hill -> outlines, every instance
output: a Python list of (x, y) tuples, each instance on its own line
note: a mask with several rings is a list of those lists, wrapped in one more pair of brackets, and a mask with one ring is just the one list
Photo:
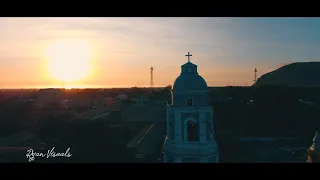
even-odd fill
[(298, 63), (294, 63), (287, 65), (286, 65), (274, 71), (268, 73), (261, 76), (253, 86), (255, 87), (268, 86), (277, 86), (300, 87), (320, 87), (320, 62), (296, 62)]

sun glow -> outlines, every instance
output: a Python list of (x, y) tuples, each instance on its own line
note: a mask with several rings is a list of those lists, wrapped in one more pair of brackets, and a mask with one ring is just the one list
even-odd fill
[(69, 83), (81, 80), (89, 75), (89, 71), (90, 63), (92, 56), (92, 54), (88, 43), (84, 41), (78, 40), (60, 40), (50, 44), (47, 48), (45, 55), (48, 62), (48, 69), (50, 74), (53, 79), (65, 82), (65, 83)]

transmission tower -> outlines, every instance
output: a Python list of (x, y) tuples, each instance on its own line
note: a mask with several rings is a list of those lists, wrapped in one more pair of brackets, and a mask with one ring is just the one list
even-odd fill
[(150, 87), (153, 88), (154, 87), (153, 76), (153, 67), (151, 67), (150, 70), (150, 76), (151, 74), (150, 81)]
[(257, 69), (255, 67), (254, 72), (254, 78), (253, 82), (256, 83), (257, 79)]

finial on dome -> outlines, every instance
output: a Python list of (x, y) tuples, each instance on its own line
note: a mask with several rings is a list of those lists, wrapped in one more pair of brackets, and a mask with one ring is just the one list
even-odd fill
[(190, 62), (190, 56), (192, 56), (192, 53), (191, 55), (189, 51), (187, 55), (184, 55), (188, 57), (188, 62)]

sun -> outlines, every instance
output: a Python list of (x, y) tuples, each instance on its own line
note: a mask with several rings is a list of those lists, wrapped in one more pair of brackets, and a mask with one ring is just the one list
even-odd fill
[(48, 69), (50, 74), (53, 79), (61, 81), (68, 83), (78, 81), (88, 76), (91, 57), (91, 53), (90, 49), (89, 44), (84, 41), (78, 40), (60, 40), (50, 44), (47, 48), (45, 54), (48, 61)]

